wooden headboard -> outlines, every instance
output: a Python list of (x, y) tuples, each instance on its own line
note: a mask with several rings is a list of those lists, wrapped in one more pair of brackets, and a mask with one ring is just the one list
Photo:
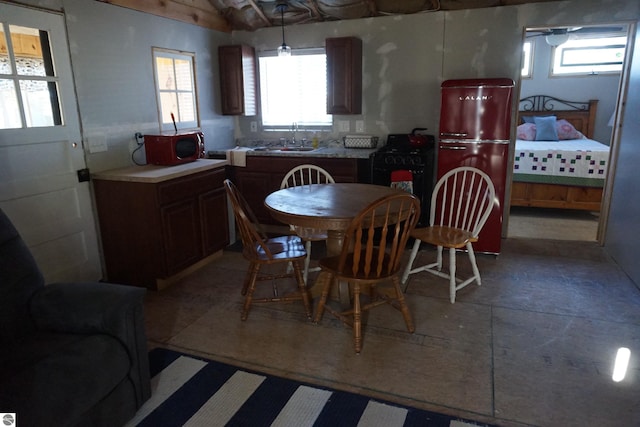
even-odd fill
[(559, 119), (565, 119), (588, 138), (593, 139), (598, 100), (590, 100), (587, 102), (580, 102), (568, 101), (545, 95), (535, 95), (521, 99), (519, 103), (518, 121), (518, 125), (522, 123), (522, 116), (535, 116), (554, 115)]

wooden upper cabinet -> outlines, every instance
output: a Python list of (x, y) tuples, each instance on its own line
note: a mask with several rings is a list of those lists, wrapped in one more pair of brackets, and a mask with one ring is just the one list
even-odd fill
[(362, 40), (355, 37), (326, 38), (327, 74), (327, 114), (361, 114), (362, 110)]
[(240, 115), (251, 116), (256, 115), (258, 110), (256, 60), (254, 48), (246, 45), (231, 45), (218, 47), (221, 96), (222, 114), (227, 115)]

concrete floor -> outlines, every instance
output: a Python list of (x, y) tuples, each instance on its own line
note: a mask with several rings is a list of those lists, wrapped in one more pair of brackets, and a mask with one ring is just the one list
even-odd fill
[[(358, 355), (354, 354), (351, 330), (327, 313), (317, 326), (306, 320), (301, 303), (254, 305), (246, 322), (240, 321), (241, 287), (247, 264), (239, 253), (227, 250), (222, 257), (171, 287), (159, 292), (147, 292), (145, 311), (148, 338), (151, 346), (162, 346), (269, 373), (367, 395), (425, 409), (504, 426), (640, 426), (640, 291), (597, 243), (509, 238), (504, 241), (500, 256), (480, 255), (478, 261), (483, 281), (480, 287), (473, 284), (458, 292), (456, 304), (449, 304), (447, 281), (424, 273), (410, 277), (405, 294), (417, 328), (414, 334), (407, 333), (401, 314), (386, 304), (372, 311), (365, 319), (363, 351)], [(631, 348), (631, 360), (626, 379), (613, 383), (611, 376), (617, 348)], [(417, 259), (427, 260), (435, 254), (431, 248), (423, 248)], [(465, 254), (459, 254), (459, 270), (469, 271)]]
[(511, 207), (508, 226), (508, 237), (519, 238), (529, 238), (563, 240), (575, 240), (596, 242), (599, 219), (599, 213), (595, 212), (564, 209), (553, 209), (518, 207)]

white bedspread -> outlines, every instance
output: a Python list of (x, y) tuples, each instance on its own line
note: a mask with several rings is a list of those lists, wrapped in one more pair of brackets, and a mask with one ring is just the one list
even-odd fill
[(589, 139), (578, 139), (574, 140), (550, 141), (534, 141), (516, 140), (516, 144), (514, 164), (514, 180), (519, 181), (571, 184), (582, 185), (601, 186), (606, 176), (609, 156), (609, 147), (597, 141)]

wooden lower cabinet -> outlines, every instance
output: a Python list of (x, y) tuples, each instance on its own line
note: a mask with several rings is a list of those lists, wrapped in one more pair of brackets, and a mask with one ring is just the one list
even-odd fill
[(226, 177), (225, 168), (217, 168), (155, 183), (134, 182), (100, 179), (93, 180), (106, 270), (106, 279), (111, 282), (142, 286), (152, 289), (162, 288), (170, 278), (226, 247), (229, 243), (227, 200), (223, 182)]
[(363, 182), (369, 174), (368, 159), (338, 158), (276, 157), (272, 156), (248, 156), (246, 167), (233, 167), (231, 178), (253, 210), (259, 222), (264, 224), (283, 225), (273, 219), (264, 205), (264, 200), (268, 194), (279, 189), (283, 178), (291, 169), (298, 165), (311, 163), (321, 167), (328, 171), (337, 182)]

